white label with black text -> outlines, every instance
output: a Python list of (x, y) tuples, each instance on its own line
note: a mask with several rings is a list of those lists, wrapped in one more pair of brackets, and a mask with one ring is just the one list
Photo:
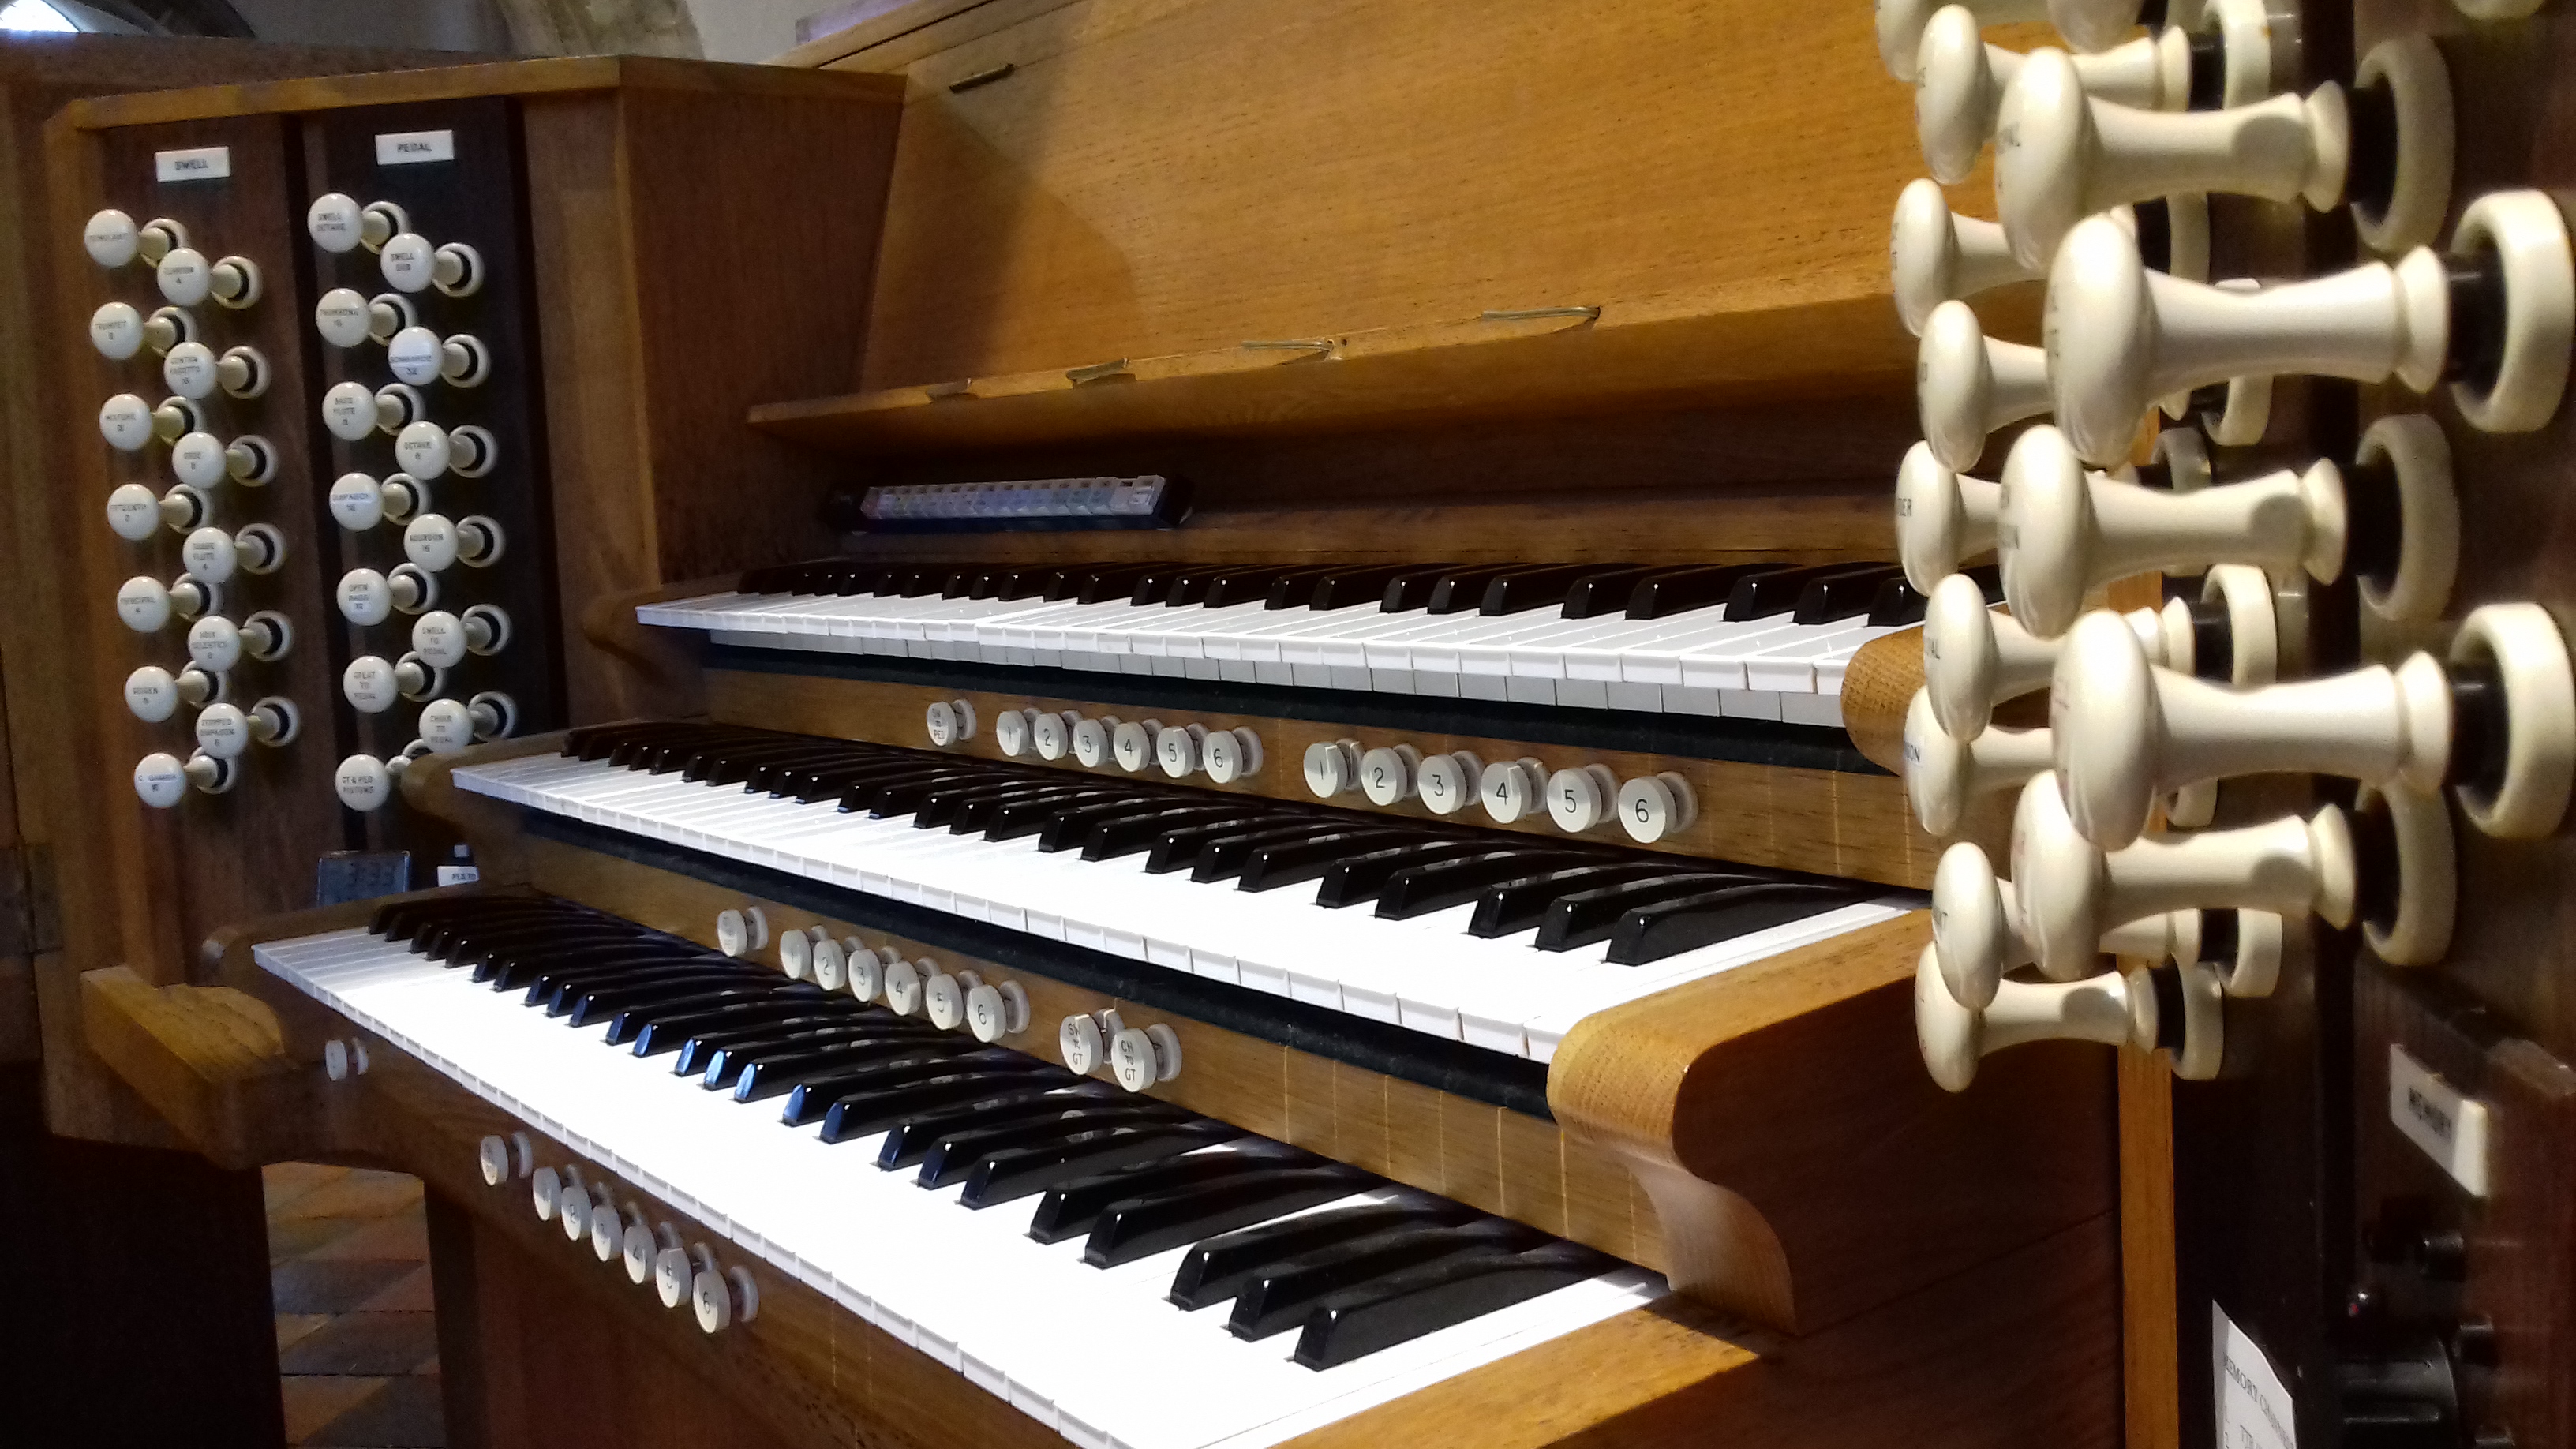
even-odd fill
[(2297, 1449), (2295, 1402), (2263, 1349), (2212, 1303), (2212, 1344), (2218, 1449)]
[(2455, 1089), (2393, 1042), (2389, 1062), (2389, 1111), (2393, 1125), (2446, 1171), (2463, 1189), (2482, 1199), (2489, 1194), (2488, 1170), (2491, 1117), (2486, 1104)]
[(161, 182), (224, 179), (230, 176), (229, 148), (224, 146), (187, 149), (155, 152), (156, 178)]
[(436, 885), (441, 888), (479, 882), (479, 868), (475, 866), (438, 865), (435, 869)]
[(376, 159), (380, 166), (453, 161), (455, 154), (453, 130), (442, 130), (378, 134), (375, 138)]

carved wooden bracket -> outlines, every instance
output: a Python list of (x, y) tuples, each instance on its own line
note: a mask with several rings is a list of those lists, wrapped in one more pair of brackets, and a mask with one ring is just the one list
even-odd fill
[(1910, 979), (1930, 921), (1923, 911), (1743, 966), (1584, 1019), (1567, 1037), (1550, 1068), (1549, 1104), (1564, 1130), (1619, 1155), (1655, 1204), (1675, 1289), (1770, 1328), (1806, 1334), (2105, 1212), (2112, 1200), (2108, 1061), (2098, 1055), (2030, 1051), (1995, 1060), (2019, 1079), (1958, 1097), (1938, 1090), (1920, 1064), (1913, 1037)]

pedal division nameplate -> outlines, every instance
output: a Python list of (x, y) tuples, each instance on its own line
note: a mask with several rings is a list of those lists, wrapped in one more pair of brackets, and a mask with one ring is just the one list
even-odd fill
[(206, 147), (159, 151), (155, 153), (156, 179), (161, 182), (225, 179), (230, 176), (229, 146)]
[(374, 137), (376, 160), (379, 166), (448, 162), (455, 159), (454, 131), (447, 129), (397, 133), (380, 133)]
[(2488, 1196), (2491, 1118), (2487, 1104), (2454, 1088), (2393, 1042), (2389, 1060), (2389, 1113), (2394, 1126), (2445, 1170), (2464, 1190), (2481, 1199)]

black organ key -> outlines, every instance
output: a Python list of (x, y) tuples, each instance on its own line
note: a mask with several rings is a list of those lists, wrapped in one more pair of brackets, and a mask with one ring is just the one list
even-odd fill
[(1059, 1144), (1008, 1149), (981, 1160), (969, 1175), (961, 1201), (966, 1207), (979, 1209), (1049, 1190), (1066, 1182), (1119, 1167), (1170, 1157), (1242, 1135), (1238, 1129), (1208, 1120), (1110, 1129), (1078, 1134)]
[(1146, 570), (1135, 577), (1129, 588), (1128, 602), (1135, 606), (1157, 605), (1172, 601), (1172, 593), (1183, 581), (1214, 571), (1207, 566), (1173, 562)]
[[(848, 1020), (852, 1014), (838, 1009), (835, 1003), (852, 999), (774, 991), (767, 993), (726, 996), (705, 1002), (656, 1003), (621, 1011), (611, 1018), (605, 1039), (609, 1045), (639, 1045), (659, 1026), (656, 1040), (686, 1050), (690, 1033), (701, 1028), (710, 1032), (739, 1029), (810, 1018), (820, 1023)], [(761, 1012), (765, 1017), (727, 1014)], [(669, 1046), (637, 1055), (655, 1055)]]
[(1451, 565), (1380, 565), (1329, 569), (1300, 597), (1282, 597), (1276, 587), (1267, 605), (1271, 608), (1307, 607), (1320, 612), (1383, 601), (1389, 585), (1399, 578), (1424, 571), (1434, 576)]
[(1573, 1243), (1557, 1241), (1505, 1256), (1470, 1256), (1433, 1263), (1327, 1296), (1305, 1322), (1293, 1358), (1310, 1369), (1327, 1369), (1610, 1271), (1617, 1263), (1605, 1255)]
[(1330, 908), (1339, 908), (1374, 899), (1396, 872), (1413, 867), (1454, 859), (1492, 849), (1491, 843), (1462, 837), (1403, 844), (1365, 852), (1339, 862), (1323, 875), (1316, 904)]
[(1569, 893), (1620, 883), (1671, 875), (1674, 866), (1644, 862), (1618, 862), (1547, 870), (1491, 885), (1480, 895), (1468, 928), (1470, 936), (1491, 939), (1538, 927), (1555, 900)]
[(1505, 847), (1404, 868), (1392, 873), (1376, 896), (1376, 916), (1400, 921), (1475, 901), (1489, 885), (1525, 877), (1540, 870), (1578, 865), (1587, 859), (1585, 853), (1536, 847)]
[(1329, 1295), (1364, 1285), (1392, 1274), (1457, 1257), (1508, 1255), (1550, 1240), (1544, 1232), (1505, 1220), (1485, 1218), (1457, 1226), (1401, 1228), (1309, 1253), (1249, 1276), (1237, 1295), (1228, 1330), (1245, 1340), (1261, 1339), (1297, 1326)]
[[(1477, 606), (1481, 615), (1502, 616), (1563, 604), (1574, 582), (1605, 570), (1602, 564), (1565, 564), (1532, 566), (1511, 570), (1487, 580)], [(1631, 566), (1609, 570), (1614, 576), (1622, 574), (1632, 579), (1644, 570)]]
[(1640, 906), (1728, 887), (1753, 883), (1747, 876), (1677, 870), (1665, 875), (1569, 893), (1552, 902), (1539, 926), (1533, 946), (1544, 951), (1561, 952), (1608, 939), (1625, 913)]
[(1724, 618), (1729, 621), (1760, 619), (1792, 611), (1810, 582), (1825, 575), (1851, 569), (1851, 564), (1831, 564), (1790, 568), (1750, 574), (1738, 580), (1729, 594)]
[[(1276, 1141), (1254, 1138), (1242, 1144), (1115, 1170), (1061, 1184), (1045, 1193), (1032, 1217), (1028, 1235), (1045, 1244), (1088, 1234), (1105, 1209), (1134, 1200), (1209, 1187), (1255, 1174), (1287, 1168), (1311, 1168), (1325, 1165), (1315, 1154)], [(1352, 1191), (1375, 1179), (1354, 1171)]]
[(1334, 820), (1320, 818), (1288, 828), (1298, 832), (1285, 840), (1262, 841), (1256, 837), (1238, 837), (1211, 841), (1203, 845), (1192, 868), (1192, 880), (1203, 883), (1240, 877), (1242, 889), (1261, 889), (1290, 883), (1284, 878), (1257, 885), (1246, 873), (1255, 860), (1275, 861), (1277, 870), (1285, 872), (1299, 865), (1312, 865), (1312, 871), (1296, 879), (1311, 879), (1323, 873), (1337, 854), (1380, 844), (1392, 844), (1415, 836), (1411, 832), (1395, 829), (1359, 827), (1343, 828)]
[(1792, 614), (1792, 623), (1815, 625), (1866, 615), (1882, 586), (1892, 579), (1902, 579), (1902, 570), (1892, 565), (1866, 565), (1824, 574), (1812, 579), (1802, 591)]
[(738, 1080), (743, 1071), (762, 1068), (774, 1072), (819, 1061), (845, 1065), (854, 1060), (874, 1059), (903, 1044), (953, 1046), (953, 1040), (924, 1024), (886, 1015), (783, 1023), (692, 1037), (681, 1050), (672, 1070), (684, 1076), (693, 1071), (712, 1084)]
[(815, 1030), (859, 1019), (858, 1012), (833, 1009), (821, 1002), (771, 1000), (733, 1004), (657, 1017), (637, 1026), (632, 1036), (634, 1054), (642, 1058), (677, 1052), (673, 1070), (678, 1074), (703, 1073), (710, 1052), (750, 1040), (754, 1034), (772, 1031)]
[(1487, 585), (1499, 576), (1528, 567), (1522, 564), (1489, 564), (1462, 567), (1443, 575), (1432, 588), (1423, 605), (1428, 614), (1439, 615), (1466, 612), (1480, 607)]
[(869, 1041), (844, 1043), (750, 1060), (736, 1079), (733, 1090), (737, 1101), (749, 1102), (786, 1094), (798, 1087), (840, 1079), (857, 1066), (916, 1061), (935, 1064), (953, 1070), (990, 1070), (1000, 1072), (1045, 1072), (1049, 1065), (1025, 1054), (994, 1048), (959, 1053), (955, 1037), (931, 1038), (888, 1036)]
[(1852, 904), (1862, 897), (1841, 887), (1802, 883), (1764, 883), (1709, 891), (1635, 907), (1620, 918), (1611, 934), (1607, 959), (1611, 964), (1640, 965)]
[(1208, 608), (1221, 608), (1267, 601), (1274, 590), (1284, 586), (1293, 590), (1301, 581), (1308, 586), (1329, 571), (1326, 566), (1236, 565), (1220, 569), (1206, 584), (1201, 602)]
[(973, 783), (985, 777), (985, 772), (969, 767), (957, 766), (945, 769), (928, 771), (887, 783), (853, 788), (842, 793), (838, 808), (845, 813), (866, 813), (876, 818), (891, 818), (910, 814), (929, 795), (944, 787)]
[(1453, 565), (1410, 568), (1393, 574), (1386, 579), (1380, 598), (1380, 611), (1389, 613), (1406, 612), (1426, 608), (1440, 583), (1454, 574), (1461, 566)]
[[(791, 1126), (826, 1119), (837, 1105), (851, 1107), (839, 1117), (846, 1124), (880, 1107), (895, 1110), (890, 1093), (943, 1079), (1019, 1083), (1029, 1080), (1066, 1084), (1078, 1080), (1071, 1073), (1024, 1055), (991, 1048), (964, 1053), (952, 1037), (944, 1054), (925, 1060), (883, 1061), (811, 1076), (791, 1089), (782, 1116)], [(943, 1098), (936, 1105), (951, 1105), (973, 1098), (969, 1095)], [(928, 1110), (926, 1104), (900, 1106), (902, 1112)], [(898, 1115), (874, 1129), (883, 1131)]]
[(1063, 1086), (1044, 1082), (995, 1093), (963, 1104), (922, 1111), (887, 1127), (876, 1164), (886, 1170), (918, 1166), (935, 1146), (967, 1131), (1060, 1120), (1076, 1110), (1115, 1108), (1130, 1120), (1183, 1120), (1191, 1114), (1157, 1099), (1126, 1096), (1102, 1081), (1082, 1080)]
[(1233, 838), (1276, 835), (1282, 838), (1296, 831), (1313, 828), (1313, 818), (1290, 815), (1283, 820), (1281, 813), (1266, 810), (1241, 817), (1185, 824), (1163, 831), (1152, 840), (1146, 867), (1148, 873), (1166, 873), (1193, 865), (1201, 848), (1209, 842)]
[(1727, 604), (1735, 588), (1744, 580), (1766, 574), (1790, 571), (1792, 566), (1779, 563), (1756, 563), (1752, 564), (1697, 566), (1660, 572), (1639, 581), (1626, 606), (1627, 617), (1638, 620), (1652, 620)]
[[(1199, 806), (1158, 806), (1093, 822), (1078, 842), (1068, 840), (1056, 847), (1061, 850), (1079, 842), (1084, 860), (1095, 861), (1111, 859), (1154, 847), (1161, 838), (1175, 831), (1203, 826), (1215, 831), (1227, 823), (1249, 820), (1259, 813), (1254, 805), (1228, 803)], [(1041, 849), (1048, 848), (1043, 839)]]
[[(1259, 1165), (1201, 1185), (1177, 1186), (1111, 1198), (1095, 1210), (1083, 1229), (1065, 1228), (1054, 1241), (1086, 1231), (1085, 1260), (1097, 1267), (1109, 1267), (1195, 1242), (1200, 1239), (1340, 1199), (1373, 1185), (1374, 1176), (1343, 1164), (1318, 1162), (1300, 1166)], [(1046, 1207), (1042, 1204), (1038, 1220), (1046, 1219)]]
[(1000, 795), (1040, 788), (1052, 784), (1060, 787), (1070, 783), (1060, 776), (1052, 780), (1034, 779), (1021, 774), (996, 772), (945, 784), (924, 794), (911, 812), (914, 828), (929, 829), (952, 825), (969, 805)]
[(917, 1182), (925, 1188), (941, 1188), (963, 1181), (980, 1163), (999, 1152), (1037, 1146), (1064, 1145), (1083, 1134), (1114, 1128), (1170, 1124), (1191, 1119), (1185, 1112), (1140, 1110), (1122, 1102), (1074, 1103), (1056, 1112), (958, 1128), (930, 1144), (920, 1159)]
[(983, 826), (986, 840), (1005, 841), (1043, 834), (1058, 820), (1076, 813), (1095, 820), (1102, 813), (1135, 805), (1141, 799), (1135, 791), (1105, 787), (1097, 787), (1049, 797), (1001, 803), (992, 810)]
[(1403, 1228), (1463, 1223), (1479, 1216), (1475, 1210), (1453, 1201), (1422, 1195), (1400, 1197), (1392, 1201), (1335, 1209), (1228, 1233), (1199, 1242), (1181, 1261), (1167, 1298), (1178, 1307), (1194, 1311), (1234, 1296), (1252, 1276), (1317, 1251)]
[(1030, 1090), (1080, 1088), (1083, 1080), (1059, 1069), (1013, 1073), (992, 1069), (961, 1071), (937, 1064), (926, 1075), (917, 1067), (903, 1069), (903, 1079), (843, 1092), (836, 1097), (819, 1091), (801, 1101), (792, 1093), (785, 1121), (800, 1126), (819, 1115), (822, 1123), (821, 1141), (835, 1143), (875, 1136), (917, 1116)]
[(1601, 567), (1572, 581), (1567, 588), (1563, 603), (1563, 617), (1575, 620), (1606, 616), (1624, 612), (1640, 583), (1650, 578), (1679, 571), (1675, 568), (1624, 565)]
[[(1239, 888), (1249, 891), (1265, 891), (1319, 878), (1350, 853), (1423, 838), (1419, 832), (1361, 827), (1349, 829), (1328, 829), (1304, 839), (1255, 847), (1240, 868)], [(1212, 875), (1200, 874), (1193, 879), (1215, 879)]]
[(565, 1002), (565, 1009), (558, 1013), (550, 1001), (548, 1016), (562, 1015), (575, 1029), (605, 1022), (615, 1016), (656, 1004), (674, 1007), (711, 1005), (725, 1000), (767, 997), (771, 988), (735, 979), (660, 982), (650, 987), (597, 989), (559, 994), (558, 1000)]

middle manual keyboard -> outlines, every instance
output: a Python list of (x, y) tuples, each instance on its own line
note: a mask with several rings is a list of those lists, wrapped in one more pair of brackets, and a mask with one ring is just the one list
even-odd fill
[(1673, 856), (856, 742), (708, 724), (640, 723), (574, 730), (561, 752), (456, 768), (458, 788), (609, 829), (1546, 1063), (1581, 1018), (1736, 966), (1890, 919), (1914, 905), (1880, 887)]
[(1640, 712), (1694, 714), (1838, 727), (1843, 671), (1861, 645), (1922, 620), (1923, 604), (1894, 565), (1387, 564), (1355, 566), (1133, 564), (1024, 567), (868, 563), (844, 560), (752, 571), (739, 591), (639, 607), (644, 623), (709, 631), (720, 644)]

